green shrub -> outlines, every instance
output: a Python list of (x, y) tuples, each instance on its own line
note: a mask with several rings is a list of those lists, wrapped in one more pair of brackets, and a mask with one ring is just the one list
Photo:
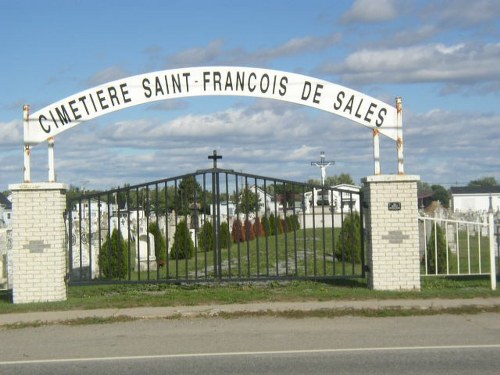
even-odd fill
[(267, 215), (262, 218), (262, 225), (265, 236), (269, 236), (271, 234), (270, 221)]
[(206, 220), (203, 225), (200, 231), (199, 236), (199, 240), (198, 244), (200, 252), (201, 251), (212, 251), (214, 248), (215, 243), (214, 238), (214, 229), (212, 224), (211, 221)]
[(194, 244), (189, 230), (187, 224), (185, 220), (178, 223), (174, 237), (174, 240), (172, 245), (171, 254), (171, 259), (187, 259), (191, 258), (194, 254)]
[(223, 248), (229, 248), (230, 238), (229, 226), (228, 222), (222, 222), (220, 226), (220, 247)]
[(243, 225), (240, 219), (235, 219), (233, 223), (232, 230), (232, 239), (234, 243), (244, 242), (246, 238), (245, 233), (243, 229)]
[[(427, 243), (427, 272), (434, 274), (438, 273), (439, 274), (446, 273), (446, 247), (445, 236), (442, 228), (438, 225), (433, 225), (431, 233)], [(437, 262), (436, 259), (436, 243), (437, 245)], [(437, 273), (436, 270), (436, 265), (437, 267)]]
[(255, 234), (255, 237), (263, 237), (267, 234), (265, 233), (263, 225), (259, 217), (256, 217), (256, 218), (253, 225), (253, 230)]
[(253, 226), (250, 220), (248, 219), (246, 219), (244, 225), (245, 237), (246, 241), (251, 241), (255, 239), (255, 234)]
[(155, 255), (157, 262), (162, 263), (166, 262), (166, 253), (167, 255), (166, 246), (166, 242), (156, 221), (149, 224), (148, 230), (154, 237)]
[(346, 216), (343, 222), (341, 230), (340, 230), (336, 244), (335, 255), (338, 260), (348, 262), (361, 263), (361, 253), (362, 247), (360, 231), (360, 215), (356, 212), (351, 213)]
[(277, 232), (276, 223), (276, 219), (274, 214), (271, 214), (269, 218), (269, 231), (265, 233), (269, 233), (269, 235), (275, 235)]
[(99, 267), (103, 276), (112, 279), (121, 279), (125, 278), (127, 274), (128, 258), (128, 247), (121, 234), (117, 229), (114, 229), (112, 233), (111, 238), (107, 237), (100, 250), (98, 259)]

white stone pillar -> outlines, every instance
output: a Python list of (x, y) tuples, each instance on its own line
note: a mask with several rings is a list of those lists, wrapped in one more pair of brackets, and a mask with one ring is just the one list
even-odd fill
[(380, 175), (366, 177), (363, 181), (366, 190), (365, 199), (368, 208), (365, 216), (368, 242), (367, 256), (368, 276), (368, 285), (371, 289), (380, 290), (420, 290), (420, 270), (418, 216), (417, 183), (419, 176), (401, 175)]
[(64, 212), (66, 208), (66, 193), (68, 186), (62, 183), (44, 183), (27, 183), (10, 185), (9, 188), (12, 192), (12, 234), (13, 246), (12, 250), (13, 274), (12, 286), (13, 290), (13, 303), (45, 302), (66, 300), (66, 261)]

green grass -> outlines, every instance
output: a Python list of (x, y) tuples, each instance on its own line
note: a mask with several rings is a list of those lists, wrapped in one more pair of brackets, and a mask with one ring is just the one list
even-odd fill
[(340, 280), (334, 283), (303, 281), (253, 283), (228, 283), (175, 285), (167, 284), (132, 284), (81, 286), (73, 286), (69, 288), (67, 301), (35, 304), (12, 304), (10, 295), (6, 292), (0, 295), (0, 314), (18, 312), (88, 309), (169, 306), (181, 306), (262, 302), (349, 300), (390, 299), (463, 298), (486, 297), (500, 297), (500, 291), (491, 291), (488, 278), (455, 279), (429, 278), (422, 281), (422, 292), (387, 292), (368, 290), (365, 279), (357, 279), (344, 281)]
[[(448, 249), (448, 257), (447, 270), (449, 275), (472, 275), (489, 273), (490, 269), (489, 238), (486, 236), (481, 236), (476, 233), (468, 235), (466, 231), (459, 231), (458, 242), (458, 246), (455, 251), (451, 251), (450, 246)], [(425, 274), (425, 265), (422, 263), (422, 274)]]
[[(303, 229), (274, 236), (259, 237), (254, 240), (230, 244), (229, 248), (221, 250), (222, 277), (226, 279), (250, 279), (270, 277), (303, 277), (358, 276), (362, 274), (362, 265), (349, 262), (342, 262), (334, 257), (335, 249), (339, 233), (339, 228), (318, 228), (314, 229)], [(132, 270), (127, 277), (128, 281), (167, 280), (196, 280), (200, 281), (212, 279), (215, 275), (214, 266), (217, 262), (212, 251), (205, 252), (199, 251), (189, 259), (173, 259), (169, 258), (164, 266), (157, 270), (151, 269), (142, 271)]]

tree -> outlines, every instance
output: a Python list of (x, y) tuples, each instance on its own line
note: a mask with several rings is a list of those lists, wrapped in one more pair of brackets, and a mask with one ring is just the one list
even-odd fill
[(153, 234), (154, 240), (155, 251), (155, 255), (157, 262), (161, 264), (165, 262), (167, 253), (166, 248), (166, 243), (162, 233), (161, 233), (159, 225), (155, 222), (151, 222), (148, 229), (149, 233)]
[[(351, 176), (347, 173), (342, 173), (338, 175), (328, 176), (325, 179), (325, 186), (336, 186), (342, 184), (355, 185), (354, 181)], [(310, 185), (315, 185), (319, 186), (321, 185), (321, 181), (316, 179), (309, 179), (307, 183)]]
[(192, 257), (194, 253), (194, 244), (189, 230), (186, 221), (182, 220), (177, 225), (171, 252), (171, 259), (188, 259)]
[(244, 242), (246, 237), (245, 236), (245, 231), (244, 233), (243, 225), (240, 219), (236, 219), (233, 223), (232, 230), (232, 238), (234, 243)]
[(254, 240), (256, 236), (255, 235), (254, 228), (250, 220), (248, 219), (246, 219), (244, 225), (245, 237), (246, 241), (252, 241)]
[(116, 229), (114, 229), (110, 239), (109, 234), (106, 240), (100, 249), (98, 260), (99, 266), (103, 276), (110, 279), (124, 279), (127, 273), (128, 259), (128, 250), (127, 243), (123, 238), (120, 232)]
[(215, 241), (214, 240), (214, 235), (213, 231), (214, 231), (211, 221), (206, 220), (203, 225), (200, 231), (199, 236), (199, 240), (198, 244), (201, 251), (212, 251), (214, 248)]
[(362, 247), (360, 231), (360, 216), (356, 211), (347, 215), (344, 220), (337, 239), (335, 255), (337, 259), (348, 262), (361, 263), (361, 253)]
[(220, 224), (220, 247), (223, 248), (229, 248), (230, 241), (230, 237), (229, 226), (228, 222), (225, 221)]
[(262, 222), (261, 222), (265, 236), (268, 236), (272, 234), (271, 232), (270, 221), (269, 217), (267, 215), (262, 218)]
[(260, 202), (260, 197), (253, 191), (247, 186), (240, 194), (238, 198), (237, 213), (248, 214), (258, 212), (261, 206), (262, 206)]
[(448, 190), (446, 190), (443, 186), (439, 185), (432, 185), (431, 187), (433, 194), (433, 200), (438, 201), (442, 202), (441, 203), (444, 207), (448, 207), (449, 205), (450, 196)]
[(196, 201), (198, 203), (202, 201), (203, 194), (201, 185), (196, 181), (195, 175), (191, 175), (183, 178), (180, 182), (177, 189), (177, 194), (175, 206), (176, 211), (181, 215), (186, 215), (190, 213), (190, 208), (192, 204)]
[(496, 186), (499, 184), (498, 183), (495, 178), (496, 177), (486, 177), (479, 179), (470, 181), (468, 185), (470, 187), (489, 187)]
[[(436, 274), (446, 273), (446, 246), (445, 237), (443, 229), (437, 224), (433, 226), (427, 245), (427, 272), (432, 274)], [(437, 254), (437, 261), (436, 258), (436, 252)], [(436, 244), (437, 246), (437, 252), (436, 249)]]
[(277, 233), (276, 224), (276, 219), (274, 214), (271, 214), (269, 218), (269, 231), (265, 231), (270, 235), (274, 235)]
[(256, 218), (253, 225), (253, 229), (256, 237), (265, 237), (266, 235), (266, 233), (264, 229), (263, 223), (258, 216)]

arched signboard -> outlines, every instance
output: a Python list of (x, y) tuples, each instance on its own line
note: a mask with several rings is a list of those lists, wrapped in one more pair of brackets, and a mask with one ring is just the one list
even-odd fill
[[(246, 96), (279, 100), (304, 105), (344, 117), (372, 129), (376, 138), (374, 145), (374, 156), (377, 161), (378, 149), (378, 133), (382, 134), (398, 142), (398, 148), (402, 150), (401, 111), (381, 101), (351, 89), (326, 81), (303, 75), (276, 70), (242, 67), (215, 66), (186, 68), (160, 71), (133, 76), (114, 81), (83, 91), (52, 104), (31, 114), (26, 105), (24, 117), (25, 173), (27, 169), (29, 181), (29, 147), (48, 140), (51, 145), (55, 136), (60, 133), (91, 119), (129, 107), (161, 100), (199, 96)], [(402, 172), (402, 158), (399, 172)]]

